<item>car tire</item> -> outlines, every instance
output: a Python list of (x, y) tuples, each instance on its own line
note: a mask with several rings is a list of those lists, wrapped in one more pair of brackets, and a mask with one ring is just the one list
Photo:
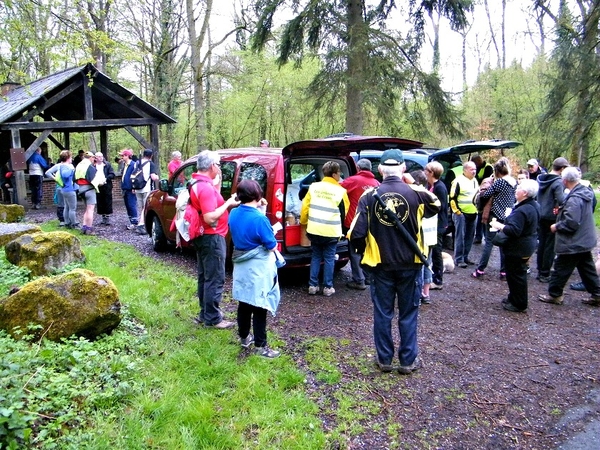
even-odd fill
[(153, 249), (157, 252), (164, 252), (167, 248), (167, 242), (165, 234), (162, 226), (158, 217), (154, 216), (152, 222), (151, 233), (151, 237), (153, 245)]

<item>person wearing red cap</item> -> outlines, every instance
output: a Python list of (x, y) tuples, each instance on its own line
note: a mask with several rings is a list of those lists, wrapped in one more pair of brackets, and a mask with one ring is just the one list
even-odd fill
[(130, 223), (127, 227), (128, 230), (136, 230), (138, 223), (137, 200), (133, 188), (131, 180), (131, 175), (133, 172), (136, 164), (132, 161), (133, 153), (131, 149), (126, 148), (120, 151), (119, 155), (123, 163), (121, 186), (125, 205)]

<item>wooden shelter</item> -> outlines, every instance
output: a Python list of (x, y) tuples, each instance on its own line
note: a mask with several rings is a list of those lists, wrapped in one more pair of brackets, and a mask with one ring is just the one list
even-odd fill
[[(145, 148), (154, 149), (154, 159), (158, 161), (159, 145), (158, 125), (176, 123), (173, 119), (112, 80), (90, 63), (84, 66), (65, 70), (24, 85), (9, 83), (3, 84), (0, 100), (0, 165), (10, 160), (15, 176), (13, 185), (16, 189), (17, 203), (26, 205), (26, 193), (24, 173), (26, 162), (36, 149), (48, 139), (61, 149), (70, 149), (70, 137), (71, 133), (100, 132), (100, 150), (107, 157), (107, 134), (109, 130), (125, 129)], [(137, 131), (137, 127), (149, 127), (149, 142)]]

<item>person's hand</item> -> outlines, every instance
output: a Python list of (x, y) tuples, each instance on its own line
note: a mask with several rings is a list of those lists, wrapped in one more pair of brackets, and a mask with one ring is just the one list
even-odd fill
[(258, 206), (262, 206), (266, 207), (268, 204), (267, 200), (265, 198), (261, 198), (258, 204)]
[(413, 176), (409, 173), (405, 172), (402, 177), (403, 181), (407, 184), (414, 184), (415, 182), (415, 180)]
[(492, 218), (492, 219), (489, 224), (491, 229), (498, 231), (502, 229), (503, 228), (503, 224), (497, 221), (496, 218)]
[(552, 224), (550, 227), (550, 229), (552, 233), (556, 233), (557, 230), (556, 225), (557, 224)]

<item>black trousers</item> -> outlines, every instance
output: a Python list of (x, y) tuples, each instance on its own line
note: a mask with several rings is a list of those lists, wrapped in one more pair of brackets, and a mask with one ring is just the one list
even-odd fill
[(250, 331), (251, 325), (253, 329), (255, 345), (257, 347), (263, 347), (267, 345), (267, 334), (266, 330), (267, 316), (267, 310), (244, 302), (238, 302), (237, 319), (239, 336), (243, 339), (247, 337)]
[(443, 246), (444, 234), (439, 232), (437, 235), (437, 244), (431, 248), (432, 270), (432, 281), (437, 285), (443, 285), (443, 263), (442, 250)]
[(600, 280), (596, 271), (591, 251), (586, 252), (573, 254), (561, 254), (557, 255), (554, 263), (554, 268), (552, 272), (548, 290), (549, 295), (553, 297), (558, 297), (562, 295), (564, 287), (576, 267), (587, 291), (594, 295), (600, 296)]
[(551, 233), (550, 226), (556, 222), (553, 220), (546, 220), (542, 219), (539, 221), (538, 234), (537, 265), (538, 276), (549, 276), (555, 256), (554, 248), (555, 242), (555, 233)]
[(508, 300), (514, 307), (525, 310), (528, 306), (528, 288), (527, 265), (529, 257), (524, 257), (505, 255), (504, 258), (506, 273), (506, 279), (509, 290)]

